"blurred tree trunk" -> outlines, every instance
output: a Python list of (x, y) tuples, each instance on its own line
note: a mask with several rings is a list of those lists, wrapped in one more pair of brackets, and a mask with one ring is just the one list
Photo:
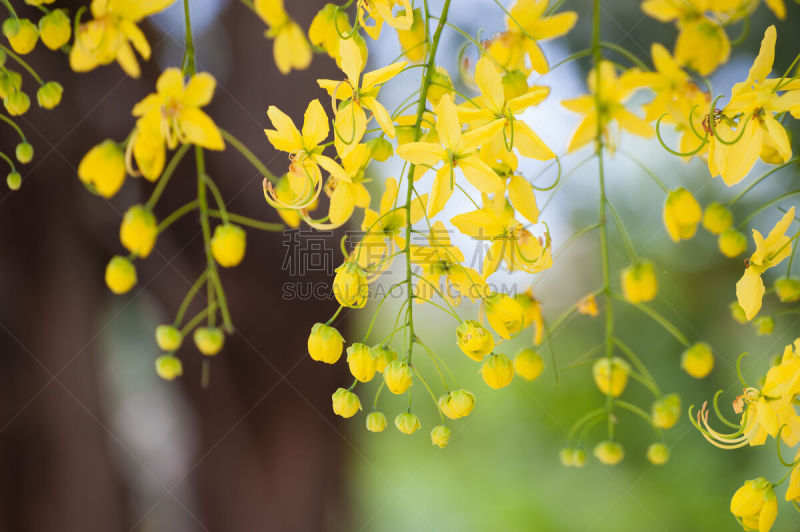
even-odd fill
[[(117, 239), (119, 220), (128, 205), (146, 200), (152, 186), (141, 181), (129, 182), (110, 203), (89, 195), (78, 182), (75, 168), (86, 150), (104, 138), (124, 139), (134, 123), (129, 109), (152, 89), (158, 73), (154, 60), (144, 66), (142, 80), (125, 79), (115, 64), (81, 76), (68, 72), (65, 57), (41, 50), (30, 58), (46, 79), (57, 79), (65, 86), (65, 99), (57, 110), (46, 112), (34, 106), (20, 121), (36, 151), (34, 162), (22, 167), (23, 189), (13, 194), (0, 185), (0, 497), (0, 531), (77, 531), (164, 530), (132, 509), (130, 487), (117, 458), (127, 450), (109, 425), (101, 371), (102, 347), (97, 341), (110, 319), (103, 273), (108, 258), (122, 249)], [(282, 235), (248, 230), (248, 248), (244, 264), (221, 274), (237, 331), (211, 363), (211, 388), (200, 388), (201, 357), (188, 340), (180, 352), (186, 370), (180, 383), (163, 383), (183, 390), (195, 415), (199, 439), (187, 473), (174, 493), (189, 493), (195, 502), (193, 527), (210, 531), (297, 530), (338, 530), (346, 512), (341, 488), (346, 445), (330, 409), (330, 397), (343, 375), (309, 362), (304, 343), (312, 322), (327, 319), (335, 307), (331, 301), (286, 301), (281, 298), (282, 283), (293, 280), (283, 270)], [(287, 168), (286, 154), (276, 154), (263, 136), (266, 106), (275, 104), (299, 121), (309, 100), (321, 96), (314, 79), (334, 75), (335, 66), (325, 57), (316, 57), (311, 70), (282, 77), (275, 68), (262, 22), (240, 3), (233, 3), (207, 35), (197, 35), (199, 70), (204, 68), (203, 53), (229, 47), (228, 76), (221, 80), (209, 111), (219, 125), (237, 135), (278, 174)], [(187, 216), (161, 237), (151, 258), (137, 262), (139, 285), (122, 299), (124, 305), (145, 287), (172, 317), (190, 283), (202, 270), (204, 261), (196, 216)], [(262, 200), (260, 175), (230, 147), (224, 154), (207, 154), (208, 172), (220, 186), (231, 211), (276, 222), (277, 214)], [(160, 219), (192, 197), (197, 185), (191, 156), (185, 159), (155, 211)], [(287, 3), (289, 9), (305, 28), (321, 2)], [(0, 146), (11, 155), (17, 140), (3, 128)], [(302, 282), (330, 282), (324, 272), (311, 272)], [(157, 32), (149, 31), (156, 58), (160, 53)], [(152, 367), (149, 350), (138, 363)], [(167, 37), (164, 45), (177, 51), (179, 44)], [(142, 345), (153, 343), (150, 330)], [(30, 91), (32, 79), (23, 84)]]

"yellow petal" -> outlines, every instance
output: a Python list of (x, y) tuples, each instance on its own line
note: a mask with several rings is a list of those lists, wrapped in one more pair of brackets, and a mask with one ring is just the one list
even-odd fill
[(364, 74), (361, 88), (366, 91), (371, 88), (384, 84), (404, 69), (407, 64), (407, 61), (400, 61), (370, 72)]
[(457, 109), (450, 94), (446, 94), (442, 96), (439, 104), (436, 109), (437, 120), (436, 121), (436, 130), (442, 145), (447, 149), (454, 152), (456, 151), (461, 134), (461, 125), (458, 116)]
[(437, 171), (430, 193), (428, 205), (428, 216), (432, 217), (442, 210), (445, 205), (452, 194), (453, 190), (454, 177), (451, 169), (447, 164)]
[(210, 74), (206, 72), (201, 72), (191, 77), (185, 88), (181, 100), (183, 104), (196, 107), (201, 107), (207, 105), (212, 99), (216, 84), (215, 78)]
[(759, 311), (762, 305), (762, 299), (765, 292), (765, 287), (760, 274), (753, 268), (747, 268), (742, 276), (736, 285), (736, 291), (737, 299), (739, 304), (745, 312), (747, 320), (751, 320)]
[(182, 110), (178, 119), (178, 125), (187, 142), (212, 150), (224, 150), (224, 142), (217, 126), (209, 116), (197, 108), (193, 107), (187, 107)]
[(159, 95), (163, 97), (171, 97), (178, 98), (182, 95), (184, 87), (184, 81), (183, 74), (180, 69), (172, 67), (173, 68), (167, 68), (159, 77), (156, 84), (156, 89)]
[(597, 136), (597, 122), (596, 115), (593, 113), (586, 116), (579, 124), (569, 143), (568, 152), (572, 152), (584, 146)]
[(522, 156), (542, 161), (555, 158), (555, 154), (551, 150), (529, 126), (520, 120), (514, 120), (514, 127), (513, 146), (517, 148)]
[(505, 106), (505, 93), (503, 88), (501, 75), (489, 57), (484, 56), (476, 63), (474, 78), (484, 97), (486, 97), (490, 103), (492, 110), (496, 112), (502, 112)]
[(501, 222), (491, 211), (484, 209), (474, 211), (454, 216), (450, 221), (461, 232), (466, 235), (476, 239), (483, 240), (494, 238), (504, 233), (505, 227)]
[(747, 78), (747, 82), (752, 83), (757, 83), (763, 81), (770, 73), (772, 69), (775, 55), (776, 36), (776, 30), (774, 25), (770, 25), (766, 30), (760, 46), (759, 52), (750, 70)]
[(293, 153), (303, 150), (303, 141), (300, 133), (289, 116), (274, 106), (270, 106), (267, 111), (268, 116), (275, 130), (265, 130), (266, 135), (273, 146), (278, 150)]
[(417, 165), (433, 166), (438, 162), (444, 160), (447, 156), (445, 150), (438, 144), (423, 142), (409, 142), (398, 146), (396, 150), (397, 155), (403, 159)]
[(339, 46), (340, 61), (342, 70), (347, 77), (352, 87), (356, 88), (359, 87), (359, 79), (365, 63), (365, 58), (362, 57), (360, 49), (354, 39), (341, 39)]
[(500, 133), (506, 121), (505, 119), (496, 119), (489, 123), (474, 129), (461, 136), (455, 150), (456, 153), (463, 154), (474, 152), (479, 147), (489, 142)]
[(505, 189), (505, 185), (502, 179), (485, 163), (479, 159), (478, 155), (473, 155), (463, 159), (458, 160), (457, 167), (461, 169), (468, 181), (476, 188), (482, 192), (490, 194), (502, 194)]
[(313, 149), (326, 139), (329, 133), (329, 128), (328, 117), (318, 99), (314, 99), (309, 103), (304, 116), (304, 122), (302, 132), (302, 140), (305, 147), (309, 151)]
[(532, 223), (538, 223), (539, 210), (536, 203), (533, 186), (524, 178), (514, 174), (510, 179), (508, 185), (508, 192), (509, 198), (516, 211)]
[(334, 190), (330, 199), (329, 217), (331, 223), (337, 226), (344, 224), (351, 216), (355, 207), (355, 197), (352, 193), (352, 187), (345, 183), (340, 183)]

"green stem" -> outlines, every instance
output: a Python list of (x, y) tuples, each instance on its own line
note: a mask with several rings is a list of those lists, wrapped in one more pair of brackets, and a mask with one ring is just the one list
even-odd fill
[[(225, 213), (229, 221), (257, 229), (278, 232), (282, 231), (286, 228), (283, 224), (277, 223), (264, 222), (245, 216), (232, 213)], [(223, 214), (221, 211), (214, 209), (209, 209), (208, 214), (209, 216), (223, 219)]]
[(207, 175), (204, 175), (204, 179), (208, 188), (211, 192), (214, 197), (220, 212), (220, 216), (224, 224), (228, 224), (228, 214), (225, 205), (224, 200), (218, 188), (211, 178)]
[(178, 165), (191, 146), (188, 144), (183, 144), (175, 153), (158, 181), (156, 186), (146, 204), (147, 209), (152, 209), (156, 204), (167, 185), (170, 179), (174, 173)]
[(40, 85), (44, 85), (42, 78), (37, 74), (33, 68), (18, 55), (10, 49), (4, 45), (0, 44), (0, 50), (2, 50), (8, 55), (14, 59), (17, 63), (28, 71), (31, 75)]
[(191, 76), (196, 73), (195, 56), (190, 14), (189, 5), (189, 0), (183, 0), (185, 24), (185, 49), (182, 67), (185, 73)]
[(173, 223), (186, 214), (197, 208), (198, 204), (197, 200), (192, 200), (173, 212), (158, 225), (157, 230), (158, 234), (160, 234), (165, 230)]
[(8, 117), (4, 115), (0, 114), (0, 119), (9, 124), (19, 135), (23, 142), (26, 142), (26, 137), (21, 129), (13, 120)]
[(223, 138), (245, 157), (262, 175), (274, 183), (278, 182), (279, 178), (269, 171), (266, 167), (251, 150), (248, 149), (245, 145), (229, 132), (223, 129), (220, 129)]
[(186, 311), (189, 305), (202, 285), (207, 280), (208, 272), (206, 269), (198, 278), (187, 293), (179, 308), (173, 326), (178, 327), (182, 321)]
[(690, 347), (690, 343), (687, 337), (665, 317), (650, 307), (642, 303), (634, 303), (629, 301), (623, 297), (613, 293), (613, 297), (618, 300), (626, 302), (638, 309), (649, 316), (686, 347)]

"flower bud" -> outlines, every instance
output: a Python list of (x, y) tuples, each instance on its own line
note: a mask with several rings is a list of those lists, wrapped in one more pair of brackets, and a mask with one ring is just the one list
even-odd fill
[(339, 43), (340, 41), (339, 32), (346, 34), (350, 32), (351, 28), (348, 15), (344, 10), (338, 9), (336, 5), (332, 4), (326, 4), (313, 18), (309, 28), (308, 34), (310, 42), (316, 46), (322, 47), (330, 57), (337, 57), (339, 52)]
[(113, 141), (108, 139), (93, 147), (84, 157), (79, 164), (78, 171), (79, 179), (84, 183), (91, 186), (100, 195), (105, 198), (109, 198), (115, 195), (122, 185), (124, 181), (126, 173), (124, 154), (119, 145)]
[(209, 356), (213, 356), (219, 353), (224, 344), (224, 334), (221, 328), (215, 327), (199, 327), (194, 331), (193, 340), (198, 350), (204, 355)]
[(355, 415), (358, 411), (362, 409), (360, 401), (357, 395), (350, 391), (343, 388), (338, 388), (332, 395), (332, 403), (334, 413), (344, 418), (349, 418)]
[(609, 441), (602, 441), (596, 445), (593, 451), (594, 456), (604, 465), (617, 465), (624, 457), (624, 449), (620, 443)]
[(385, 415), (381, 412), (376, 411), (369, 414), (366, 419), (366, 426), (368, 431), (377, 433), (384, 431), (387, 425), (387, 420)]
[(581, 467), (585, 466), (587, 457), (586, 456), (586, 452), (582, 449), (577, 448), (572, 450), (572, 465), (575, 467)]
[(593, 377), (596, 385), (603, 394), (618, 397), (623, 393), (626, 387), (630, 370), (630, 365), (624, 360), (618, 357), (614, 357), (610, 359), (606, 358), (598, 359), (593, 366)]
[(4, 99), (4, 105), (9, 114), (13, 116), (21, 115), (27, 112), (30, 106), (30, 99), (26, 93), (20, 90), (16, 90), (8, 94)]
[(664, 443), (658, 442), (650, 445), (647, 450), (646, 455), (650, 462), (655, 465), (663, 465), (670, 459), (670, 450)]
[(398, 415), (395, 419), (395, 425), (398, 430), (409, 435), (417, 431), (421, 426), (420, 422), (417, 416), (409, 412), (405, 412)]
[(744, 324), (748, 323), (749, 320), (747, 319), (746, 314), (743, 308), (739, 305), (737, 301), (729, 303), (729, 307), (731, 314), (732, 318), (739, 323)]
[(729, 258), (734, 258), (742, 254), (747, 249), (747, 240), (744, 234), (731, 227), (723, 231), (718, 238), (718, 248), (722, 254)]
[(29, 142), (24, 141), (17, 144), (15, 152), (16, 157), (19, 162), (23, 164), (27, 164), (32, 160), (34, 151), (33, 147)]
[(10, 18), (5, 20), (2, 26), (2, 32), (7, 37), (12, 48), (18, 54), (24, 55), (33, 50), (38, 39), (38, 33), (37, 28), (29, 19)]
[(484, 359), (483, 363), (480, 369), (481, 376), (486, 384), (493, 389), (498, 389), (507, 386), (512, 381), (514, 374), (514, 370), (512, 362), (506, 355), (493, 353)]
[(352, 262), (345, 262), (336, 269), (336, 274), (333, 283), (333, 289), (334, 295), (337, 300), (342, 306), (352, 308), (362, 308), (366, 305), (368, 293), (368, 288), (366, 274), (358, 265)]
[(680, 187), (680, 188), (670, 191), (666, 200), (663, 215), (664, 224), (671, 239), (676, 242), (681, 240), (690, 239), (695, 235), (697, 227), (702, 217), (702, 210), (699, 204), (693, 196), (687, 189)]
[(155, 362), (155, 367), (157, 375), (164, 380), (171, 381), (178, 377), (182, 376), (183, 370), (181, 360), (174, 356), (169, 354), (158, 356)]
[(21, 182), (22, 178), (20, 173), (12, 170), (7, 176), (6, 182), (9, 189), (13, 191), (19, 190), (21, 186)]
[(246, 242), (246, 233), (242, 228), (234, 224), (227, 223), (216, 226), (210, 245), (213, 257), (220, 266), (227, 268), (237, 266), (242, 260), (245, 254)]
[(330, 364), (334, 364), (340, 359), (343, 349), (344, 339), (337, 329), (322, 323), (315, 323), (312, 327), (308, 340), (308, 350), (309, 354), (313, 360)]
[(465, 320), (456, 328), (457, 340), (457, 344), (462, 351), (473, 360), (480, 361), (493, 350), (495, 343), (492, 334), (478, 322), (474, 320)]
[(57, 50), (69, 42), (72, 28), (70, 20), (63, 9), (56, 9), (46, 14), (40, 19), (38, 24), (39, 32), (42, 42), (51, 50)]
[(166, 352), (173, 352), (179, 349), (182, 345), (183, 337), (179, 329), (171, 325), (162, 324), (157, 327), (155, 333), (156, 342), (160, 349)]
[(120, 240), (123, 246), (130, 252), (142, 258), (146, 258), (150, 253), (155, 243), (158, 231), (155, 217), (149, 209), (142, 205), (134, 205), (127, 210), (123, 218), (120, 230)]
[(63, 88), (60, 83), (53, 81), (49, 81), (40, 87), (37, 91), (37, 101), (39, 106), (46, 109), (54, 109), (61, 101), (63, 92)]
[(781, 278), (775, 281), (774, 285), (775, 291), (779, 299), (783, 303), (792, 303), (800, 301), (800, 279), (792, 278)]
[(770, 316), (762, 316), (753, 321), (758, 337), (759, 336), (764, 336), (769, 335), (773, 333), (775, 327), (775, 323), (774, 319)]
[(509, 339), (520, 331), (524, 325), (524, 310), (517, 300), (502, 293), (494, 293), (486, 297), (483, 301), (486, 313), (487, 320), (492, 328), (504, 339)]
[(680, 416), (680, 411), (681, 405), (680, 396), (676, 394), (670, 394), (659, 399), (654, 402), (651, 409), (651, 413), (654, 426), (660, 429), (668, 429), (674, 426), (677, 422)]
[(525, 348), (518, 352), (514, 360), (514, 369), (517, 375), (528, 381), (534, 381), (541, 373), (543, 371), (544, 365), (542, 358), (537, 352), (529, 348)]
[(653, 263), (649, 261), (642, 261), (625, 268), (622, 273), (622, 284), (623, 294), (626, 299), (632, 303), (647, 302), (652, 300), (657, 296), (658, 286)]
[(431, 84), (427, 93), (427, 100), (434, 106), (436, 106), (444, 95), (452, 93), (454, 89), (453, 83), (448, 72), (443, 68), (437, 66), (431, 77)]
[(9, 70), (0, 71), (0, 97), (5, 98), (10, 94), (21, 89), (22, 81), (21, 73)]
[(137, 283), (137, 276), (135, 268), (130, 260), (122, 256), (116, 255), (109, 262), (105, 271), (105, 281), (109, 289), (115, 294), (122, 294), (127, 292)]
[(405, 55), (410, 61), (415, 62), (421, 61), (425, 58), (427, 51), (427, 25), (422, 15), (422, 10), (418, 8), (413, 10), (413, 21), (411, 27), (405, 30), (397, 29), (398, 40)]
[(384, 345), (371, 347), (374, 360), (375, 358), (376, 372), (383, 373), (390, 363), (398, 358), (397, 354), (391, 347)]
[(385, 368), (383, 375), (387, 388), (394, 394), (401, 394), (407, 391), (412, 383), (412, 370), (405, 361), (395, 360)]
[(431, 434), (431, 438), (432, 444), (438, 446), (439, 448), (443, 448), (447, 446), (449, 442), (451, 435), (451, 430), (447, 426), (443, 425), (437, 425), (432, 429)]
[(730, 511), (748, 530), (758, 530), (762, 532), (768, 532), (774, 523), (778, 513), (777, 499), (772, 485), (764, 476), (756, 479), (746, 481), (734, 494), (731, 500)]
[(726, 207), (719, 203), (713, 203), (707, 206), (703, 214), (702, 224), (704, 228), (714, 235), (718, 235), (733, 225), (733, 216), (730, 210)]
[(560, 450), (559, 454), (559, 458), (562, 465), (566, 467), (570, 467), (574, 465), (573, 462), (573, 449), (568, 447), (567, 447)]
[(698, 342), (693, 345), (682, 354), (681, 367), (691, 376), (698, 379), (706, 377), (711, 371), (714, 365), (714, 359), (709, 345), (702, 342)]
[(373, 378), (376, 372), (376, 364), (369, 347), (362, 343), (355, 343), (347, 348), (347, 362), (351, 373), (359, 382), (368, 382)]
[(474, 408), (475, 402), (475, 395), (468, 391), (463, 389), (457, 389), (439, 397), (437, 404), (444, 415), (451, 419), (457, 419), (469, 415)]
[(510, 100), (528, 93), (529, 87), (527, 81), (527, 77), (521, 70), (515, 69), (517, 70), (509, 71), (502, 77), (502, 84), (504, 89), (506, 100)]
[(372, 158), (380, 162), (384, 162), (390, 158), (393, 154), (393, 148), (391, 142), (382, 137), (376, 137), (366, 142), (367, 146), (370, 150)]

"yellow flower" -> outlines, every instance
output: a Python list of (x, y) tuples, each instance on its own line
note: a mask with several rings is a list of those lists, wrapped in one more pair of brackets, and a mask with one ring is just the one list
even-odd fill
[(196, 347), (204, 356), (214, 356), (220, 352), (224, 344), (224, 333), (219, 327), (199, 327), (194, 331), (193, 338)]
[[(783, 80), (767, 78), (773, 67), (777, 34), (774, 26), (769, 26), (765, 32), (759, 52), (745, 81), (734, 85), (729, 104), (722, 110), (721, 121), (716, 127), (716, 134), (710, 137), (709, 152), (709, 168), (712, 176), (720, 175), (728, 187), (738, 183), (749, 173), (759, 157), (772, 163), (786, 163), (791, 157), (792, 152), (788, 135), (783, 127), (772, 114), (790, 110), (793, 104), (775, 88)], [(785, 84), (781, 91), (789, 86)]]
[(368, 207), (370, 202), (370, 196), (365, 186), (365, 171), (371, 156), (371, 151), (366, 144), (359, 144), (342, 157), (342, 166), (344, 170), (344, 175), (337, 178), (333, 176), (329, 177), (325, 189), (330, 198), (329, 211), (330, 225), (325, 227), (331, 229), (342, 225), (347, 222), (354, 211), (355, 207), (364, 208)]
[(753, 229), (753, 238), (756, 245), (756, 249), (747, 262), (747, 266), (743, 275), (736, 285), (736, 292), (739, 305), (744, 309), (748, 322), (760, 311), (765, 288), (761, 275), (768, 269), (778, 264), (791, 254), (790, 243), (791, 239), (785, 235), (794, 218), (795, 209), (793, 205), (774, 227), (765, 239), (759, 231)]
[(120, 230), (120, 240), (123, 246), (130, 252), (142, 258), (146, 258), (150, 253), (155, 243), (158, 232), (156, 220), (153, 214), (147, 207), (140, 205), (134, 205), (127, 210), (123, 218)]
[(342, 352), (344, 339), (337, 329), (328, 325), (320, 323), (315, 323), (311, 330), (308, 340), (308, 350), (309, 354), (313, 360), (333, 364), (337, 362), (341, 356)]
[(732, 226), (733, 222), (733, 216), (730, 210), (722, 204), (716, 202), (707, 206), (703, 213), (702, 226), (712, 234), (718, 235), (722, 233)]
[(474, 408), (475, 402), (475, 397), (471, 392), (462, 389), (458, 389), (441, 396), (437, 401), (438, 406), (444, 415), (451, 419), (457, 419), (469, 415)]
[(19, 116), (27, 112), (30, 107), (30, 98), (26, 93), (20, 90), (12, 91), (3, 99), (4, 106), (10, 115), (15, 116)]
[[(485, 294), (488, 289), (485, 284), (482, 277), (473, 269), (462, 265), (465, 259), (461, 250), (451, 244), (448, 232), (443, 223), (437, 221), (432, 226), (429, 235), (430, 246), (411, 246), (411, 262), (422, 267), (422, 273), (415, 287), (415, 296), (420, 298), (420, 302), (431, 301), (438, 290), (451, 304), (458, 305), (461, 301), (461, 296), (466, 295), (472, 302)], [(440, 284), (442, 277), (446, 280), (445, 286), (442, 291)]]
[(384, 106), (378, 102), (377, 97), (382, 86), (398, 74), (407, 65), (405, 61), (393, 63), (377, 70), (362, 74), (366, 61), (366, 56), (353, 39), (342, 39), (339, 44), (339, 54), (341, 61), (341, 68), (347, 79), (343, 81), (318, 79), (319, 86), (327, 91), (331, 97), (335, 114), (334, 128), (337, 150), (342, 156), (359, 143), (365, 134), (368, 120), (364, 109), (370, 110), (377, 123), (389, 137), (395, 137), (395, 129), (391, 116)]
[(254, 0), (254, 7), (257, 14), (268, 26), (265, 36), (274, 39), (273, 48), (274, 59), (277, 67), (282, 74), (288, 74), (292, 69), (303, 70), (310, 65), (312, 58), (312, 51), (303, 31), (297, 23), (291, 19), (285, 10), (283, 0)]
[(681, 367), (691, 376), (698, 379), (706, 377), (712, 370), (714, 366), (714, 358), (710, 346), (702, 342), (698, 342), (693, 345), (683, 352), (681, 359)]
[(159, 76), (156, 86), (156, 93), (151, 93), (134, 106), (132, 114), (138, 118), (135, 132), (131, 141), (132, 153), (144, 178), (154, 181), (161, 175), (166, 157), (165, 148), (174, 149), (180, 144), (193, 144), (211, 150), (223, 150), (225, 146), (219, 129), (211, 118), (199, 108), (210, 104), (217, 80), (206, 72), (196, 74), (190, 77), (188, 83), (184, 84), (184, 76), (180, 69), (168, 68)]
[(411, 26), (407, 29), (398, 29), (397, 32), (399, 42), (405, 56), (410, 60), (416, 62), (422, 61), (426, 57), (428, 46), (428, 29), (422, 14), (422, 10), (418, 8), (413, 10), (413, 21)]
[(124, 257), (116, 255), (110, 260), (105, 271), (105, 282), (109, 289), (115, 294), (120, 294), (127, 293), (137, 283), (137, 276), (135, 268), (131, 261)]
[(2, 25), (2, 32), (8, 39), (13, 50), (19, 54), (23, 55), (32, 51), (37, 43), (39, 35), (36, 26), (30, 20), (13, 17), (5, 20)]
[(555, 155), (528, 125), (515, 117), (530, 107), (538, 104), (548, 96), (550, 88), (541, 86), (526, 87), (526, 91), (521, 95), (515, 97), (506, 93), (501, 73), (488, 56), (484, 56), (476, 64), (474, 78), (476, 84), (482, 93), (459, 107), (459, 118), (476, 128), (492, 123), (496, 120), (503, 120), (502, 134), (497, 133), (504, 141), (506, 151), (510, 151), (514, 147), (525, 157), (543, 161), (553, 159)]
[(651, 409), (651, 413), (653, 421), (653, 425), (658, 428), (666, 430), (674, 426), (677, 422), (681, 413), (681, 405), (680, 396), (676, 394), (670, 394), (659, 399), (654, 402)]
[(626, 299), (633, 303), (645, 302), (653, 300), (657, 296), (658, 286), (654, 266), (652, 262), (646, 260), (637, 263), (626, 268), (622, 272), (622, 284), (623, 294)]
[(171, 352), (178, 350), (181, 346), (183, 341), (183, 336), (177, 327), (170, 325), (160, 325), (156, 328), (155, 335), (157, 344), (162, 351)]
[(381, 345), (372, 347), (372, 353), (376, 363), (376, 372), (383, 373), (388, 366), (388, 365), (398, 358), (397, 353), (390, 347), (386, 345)]
[(594, 363), (592, 372), (595, 383), (598, 388), (603, 394), (618, 397), (623, 393), (626, 387), (631, 368), (629, 364), (624, 360), (618, 357), (614, 357), (610, 359), (606, 358), (599, 359)]
[(775, 327), (775, 323), (774, 319), (770, 316), (763, 316), (758, 318), (754, 321), (754, 325), (756, 330), (756, 334), (760, 336), (764, 336), (769, 335), (773, 332)]
[(92, 0), (90, 8), (93, 19), (78, 26), (69, 58), (71, 68), (77, 72), (85, 72), (116, 60), (122, 69), (130, 76), (136, 78), (140, 76), (140, 67), (133, 51), (134, 47), (145, 60), (150, 58), (151, 48), (144, 34), (137, 25), (142, 19), (163, 10), (175, 0)]
[(432, 444), (442, 448), (446, 447), (448, 444), (451, 436), (451, 432), (449, 428), (444, 425), (438, 425), (432, 429), (431, 434), (431, 438)]
[(417, 416), (409, 412), (405, 412), (398, 415), (395, 419), (395, 425), (398, 430), (408, 435), (412, 434), (418, 430), (421, 426), (420, 422)]
[(518, 294), (514, 297), (523, 310), (523, 329), (533, 324), (534, 332), (533, 341), (534, 345), (539, 345), (542, 340), (545, 327), (540, 301), (536, 300), (530, 288), (524, 292)]
[(595, 446), (593, 453), (600, 462), (605, 465), (615, 465), (622, 461), (624, 457), (624, 449), (621, 443), (609, 441), (602, 441)]
[(381, 432), (386, 429), (387, 424), (387, 420), (385, 415), (381, 412), (372, 412), (367, 416), (366, 421), (366, 425), (367, 429), (371, 432)]
[(39, 32), (42, 41), (49, 49), (56, 50), (67, 44), (70, 40), (72, 29), (72, 25), (70, 19), (63, 9), (55, 9), (41, 17), (38, 24)]
[(405, 393), (412, 384), (413, 377), (411, 367), (404, 361), (394, 360), (386, 367), (383, 373), (385, 382), (388, 389), (394, 394), (400, 394)]
[(689, 191), (682, 187), (669, 192), (665, 204), (663, 214), (663, 218), (665, 226), (670, 237), (673, 241), (677, 242), (683, 239), (690, 239), (695, 235), (698, 225), (702, 218), (702, 210), (698, 202)]
[(321, 166), (337, 179), (348, 180), (344, 170), (331, 158), (323, 155), (324, 146), (320, 146), (330, 133), (328, 118), (320, 102), (315, 99), (310, 102), (305, 112), (302, 132), (295, 126), (290, 117), (274, 106), (268, 108), (267, 114), (275, 129), (265, 129), (266, 136), (275, 149), (289, 153), (291, 162), (288, 178), (293, 197), (298, 199), (289, 204), (280, 200), (269, 182), (265, 182), (265, 197), (270, 204), (277, 208), (300, 209), (306, 208), (315, 201), (321, 191), (322, 179), (319, 167)]
[(483, 299), (483, 308), (490, 326), (504, 339), (509, 339), (521, 331), (524, 325), (524, 312), (520, 304), (514, 299), (503, 293), (493, 293)]
[(646, 455), (650, 462), (655, 465), (663, 465), (670, 459), (670, 449), (663, 443), (658, 442), (650, 445), (647, 450)]
[(747, 241), (745, 235), (734, 228), (730, 227), (721, 233), (718, 238), (718, 248), (722, 254), (729, 258), (735, 258), (744, 252), (747, 247)]
[(636, 135), (648, 138), (655, 135), (654, 129), (644, 120), (627, 109), (624, 104), (634, 91), (644, 85), (646, 80), (637, 69), (628, 70), (618, 77), (615, 68), (610, 61), (601, 61), (599, 68), (600, 87), (597, 86), (598, 76), (597, 70), (593, 69), (589, 74), (587, 81), (589, 94), (560, 102), (563, 106), (573, 112), (585, 115), (579, 124), (569, 143), (568, 152), (577, 150), (596, 138), (599, 124), (608, 149), (613, 153), (616, 144), (611, 135), (609, 124), (614, 120), (620, 128)]
[(351, 308), (362, 308), (366, 305), (368, 294), (368, 287), (365, 273), (358, 265), (351, 262), (345, 262), (337, 268), (333, 283), (333, 293), (338, 302), (343, 306)]
[(60, 83), (53, 81), (48, 81), (37, 90), (37, 102), (39, 106), (45, 109), (54, 109), (61, 101), (63, 93), (63, 88)]
[[(410, 0), (358, 0), (357, 4), (359, 21), (360, 25), (371, 38), (377, 40), (379, 36), (384, 22), (398, 30), (409, 30), (413, 23), (413, 9)], [(403, 9), (395, 16), (397, 6)], [(372, 23), (367, 22), (371, 17)]]
[(706, 11), (714, 7), (713, 0), (645, 0), (642, 4), (642, 9), (650, 16), (662, 22), (676, 20), (679, 30), (679, 34), (676, 42), (675, 51), (676, 60), (682, 65), (688, 65), (702, 75), (706, 76), (716, 69), (718, 65), (727, 61), (730, 54), (730, 42), (724, 29), (717, 17), (706, 15)]
[(373, 378), (376, 372), (376, 365), (375, 360), (369, 347), (362, 343), (355, 343), (347, 348), (347, 362), (351, 373), (359, 382), (368, 382)]
[(785, 277), (787, 278), (781, 278), (775, 281), (774, 286), (776, 294), (782, 303), (792, 303), (800, 300), (800, 279)]
[(126, 173), (124, 157), (124, 153), (117, 143), (109, 139), (92, 148), (82, 159), (78, 168), (78, 176), (83, 183), (89, 185), (103, 197), (108, 198), (113, 197), (123, 184)]
[(463, 134), (457, 108), (450, 95), (444, 95), (436, 107), (436, 126), (439, 142), (411, 142), (399, 145), (396, 153), (407, 162), (423, 167), (432, 167), (440, 161), (444, 163), (439, 169), (432, 185), (428, 206), (428, 216), (432, 217), (442, 209), (452, 194), (455, 186), (455, 169), (461, 169), (467, 180), (481, 192), (501, 194), (505, 191), (505, 184), (497, 174), (479, 158), (477, 148), (492, 139), (503, 127), (504, 120), (498, 119)]
[(176, 357), (172, 355), (160, 355), (155, 362), (155, 367), (157, 375), (164, 380), (171, 381), (178, 377), (182, 376), (183, 371), (182, 362)]
[(593, 317), (597, 316), (599, 312), (598, 305), (594, 294), (590, 294), (579, 301), (576, 308), (579, 313)]
[(355, 415), (358, 411), (362, 409), (360, 401), (357, 395), (343, 388), (338, 388), (332, 395), (332, 403), (334, 413), (344, 418), (349, 418)]
[(316, 14), (312, 21), (308, 31), (308, 35), (309, 39), (313, 45), (323, 48), (330, 57), (334, 58), (338, 58), (340, 35), (339, 31), (344, 35), (350, 34), (352, 29), (347, 12), (334, 4), (328, 3)]
[(457, 340), (457, 344), (462, 351), (473, 360), (480, 361), (493, 350), (495, 343), (494, 339), (491, 333), (477, 321), (471, 320), (465, 320), (456, 328)]
[(244, 257), (246, 245), (246, 233), (242, 228), (234, 224), (226, 223), (217, 226), (210, 242), (211, 246), (211, 250), (215, 260), (223, 267), (233, 267), (239, 264)]
[(734, 494), (731, 500), (730, 511), (747, 531), (769, 532), (777, 516), (777, 500), (772, 485), (767, 479), (762, 477), (746, 481)]
[(512, 381), (514, 374), (514, 367), (512, 362), (506, 355), (493, 353), (484, 359), (483, 363), (480, 369), (481, 376), (486, 384), (493, 389), (498, 389), (507, 386)]
[(529, 381), (533, 381), (540, 375), (544, 368), (544, 364), (540, 355), (534, 350), (526, 347), (518, 352), (514, 360), (514, 367), (515, 373), (524, 379)]
[[(486, 278), (497, 270), (502, 260), (510, 272), (520, 270), (529, 273), (538, 273), (552, 266), (551, 243), (548, 231), (543, 238), (534, 236), (521, 222), (514, 218), (514, 210), (502, 194), (498, 194), (493, 198), (484, 197), (484, 205), (481, 209), (457, 215), (451, 219), (451, 223), (463, 233), (478, 240), (487, 240), (491, 242), (483, 264), (482, 276)], [(533, 197), (524, 193), (516, 193), (510, 184), (508, 193), (515, 205), (525, 204), (524, 197)], [(536, 218), (538, 211), (535, 206), (528, 203), (528, 216)]]
[(530, 73), (525, 61), (527, 56), (532, 69), (538, 73), (543, 74), (549, 71), (549, 65), (538, 43), (564, 35), (572, 29), (577, 20), (577, 13), (570, 11), (546, 16), (550, 0), (518, 0), (510, 10), (510, 15), (507, 19), (507, 30), (486, 44), (487, 53), (506, 70), (520, 70)]

